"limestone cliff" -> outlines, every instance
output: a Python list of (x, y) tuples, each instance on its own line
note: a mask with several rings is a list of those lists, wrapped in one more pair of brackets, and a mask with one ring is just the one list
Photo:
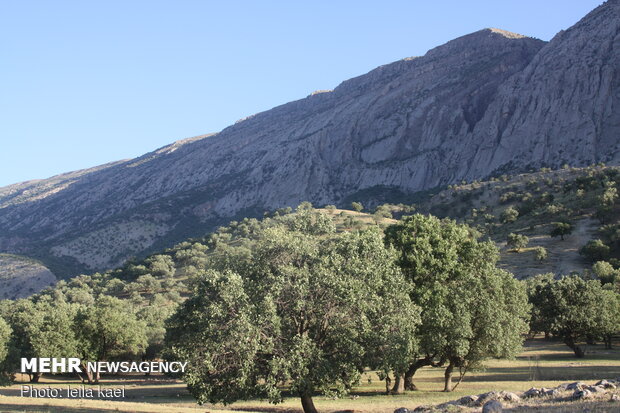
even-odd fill
[(190, 236), (196, 236), (222, 222), (309, 200), (318, 205), (409, 194), (466, 179), (481, 178), (507, 170), (514, 171), (537, 166), (555, 166), (565, 163), (580, 165), (600, 161), (618, 162), (620, 137), (620, 41), (618, 36), (620, 1), (613, 0), (596, 9), (572, 28), (559, 34), (549, 43), (496, 29), (486, 29), (454, 40), (429, 51), (426, 55), (394, 62), (344, 82), (332, 91), (324, 91), (246, 118), (216, 134), (180, 141), (135, 159), (42, 180), (0, 188), (0, 250), (38, 257), (57, 266), (65, 274), (113, 267), (130, 256), (166, 246)]

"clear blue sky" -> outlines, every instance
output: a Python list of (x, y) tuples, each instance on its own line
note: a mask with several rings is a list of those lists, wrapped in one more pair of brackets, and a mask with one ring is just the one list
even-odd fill
[(167, 1), (61, 0), (0, 0), (0, 186), (140, 155), (179, 139), (220, 130), (238, 119), (305, 96), (318, 89), (332, 89), (344, 80), (400, 58), (419, 55), (453, 38), (490, 26), (548, 40), (558, 31), (572, 25), (602, 1), (583, 0), (393, 1), (211, 1), (171, 0)]

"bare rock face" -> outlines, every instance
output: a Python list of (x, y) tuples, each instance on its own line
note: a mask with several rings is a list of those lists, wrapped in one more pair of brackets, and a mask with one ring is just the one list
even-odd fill
[(467, 179), (481, 178), (506, 170), (520, 170), (532, 166), (589, 163), (600, 160), (619, 161), (620, 132), (619, 43), (619, 0), (612, 0), (592, 12), (574, 27), (558, 35), (549, 43), (496, 29), (486, 29), (458, 38), (428, 52), (425, 56), (401, 60), (342, 83), (336, 88), (251, 116), (216, 134), (180, 141), (135, 159), (49, 178), (0, 188), (0, 250), (34, 256), (59, 267), (51, 269), (59, 276), (110, 268), (130, 257), (169, 246), (190, 236), (197, 236), (225, 222), (309, 200), (315, 204), (347, 204), (352, 200), (373, 199), (385, 194), (394, 197)]
[(27, 297), (43, 289), (56, 283), (57, 279), (52, 272), (40, 263), (28, 258), (12, 255), (0, 254), (0, 299), (17, 299)]
[(477, 124), (473, 134), (472, 144), (477, 148), (475, 167), (468, 172), (468, 176), (479, 176), (487, 171), (508, 166), (517, 168), (527, 164), (534, 166), (559, 166), (565, 163), (575, 166), (581, 166), (603, 161), (618, 164), (620, 154), (620, 1), (610, 0), (590, 13), (574, 26), (557, 34), (531, 61), (526, 68), (503, 84), (482, 121)]

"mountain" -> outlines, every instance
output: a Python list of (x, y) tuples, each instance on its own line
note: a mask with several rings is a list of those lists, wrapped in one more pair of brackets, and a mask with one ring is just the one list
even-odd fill
[(139, 256), (204, 232), (230, 220), (308, 201), (318, 204), (346, 204), (353, 200), (375, 202), (413, 199), (414, 193), (462, 181), (482, 178), (508, 171), (520, 171), (542, 166), (583, 165), (603, 160), (618, 164), (620, 136), (620, 64), (620, 1), (614, 0), (601, 5), (574, 26), (546, 42), (496, 29), (485, 29), (451, 41), (420, 56), (384, 65), (362, 76), (347, 80), (332, 91), (322, 91), (247, 118), (219, 132), (177, 142), (140, 157), (38, 181), (31, 181), (0, 188), (0, 251), (38, 258), (61, 276), (113, 267), (132, 256)]

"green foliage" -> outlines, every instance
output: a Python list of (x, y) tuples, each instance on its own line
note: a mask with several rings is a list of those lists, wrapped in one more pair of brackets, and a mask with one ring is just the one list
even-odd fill
[(7, 365), (7, 356), (9, 355), (12, 330), (8, 323), (2, 318), (0, 318), (0, 385), (7, 385), (11, 383), (12, 377), (12, 370)]
[(547, 259), (548, 255), (548, 253), (547, 249), (541, 246), (539, 246), (535, 248), (535, 252), (536, 260), (541, 261), (543, 261)]
[(354, 211), (360, 212), (364, 209), (363, 205), (359, 202), (352, 202), (351, 205)]
[(417, 308), (407, 299), (408, 287), (394, 262), (393, 253), (384, 247), (381, 235), (377, 230), (333, 235), (327, 238), (283, 228), (270, 228), (265, 230), (251, 250), (251, 260), (245, 261), (246, 250), (241, 252), (243, 264), (238, 260), (228, 260), (226, 266), (202, 273), (196, 281), (194, 292), (170, 320), (166, 337), (171, 352), (175, 357), (191, 361), (185, 378), (191, 393), (201, 402), (217, 402), (230, 403), (236, 400), (257, 397), (266, 398), (275, 403), (282, 400), (282, 384), (287, 383), (291, 391), (301, 397), (305, 408), (316, 390), (325, 394), (343, 394), (356, 383), (363, 368), (369, 365), (383, 369), (401, 368), (399, 359), (391, 355), (414, 352), (415, 347), (414, 332), (419, 317)]
[(548, 273), (528, 278), (524, 282), (527, 292), (528, 300), (531, 305), (530, 334), (543, 333), (547, 336), (551, 335), (552, 321), (551, 315), (553, 306), (550, 286), (554, 281), (554, 274)]
[(517, 251), (519, 251), (527, 246), (529, 242), (529, 238), (526, 236), (522, 234), (510, 233), (507, 238), (507, 246), (512, 248)]
[[(74, 357), (76, 353), (76, 340), (73, 325), (73, 316), (75, 312), (75, 306), (62, 302), (54, 302), (45, 298), (35, 302), (28, 300), (20, 300), (13, 302), (6, 302), (1, 310), (3, 318), (9, 325), (12, 332), (9, 348), (4, 367), (9, 373), (18, 369), (20, 357), (30, 358), (35, 357)], [(40, 374), (30, 375), (31, 381), (38, 381)]]
[(599, 279), (603, 285), (608, 284), (613, 284), (618, 277), (619, 271), (614, 268), (609, 262), (605, 261), (596, 261), (592, 267), (593, 272)]
[(391, 209), (389, 205), (384, 204), (379, 206), (375, 209), (374, 215), (377, 217), (382, 218), (392, 218), (392, 213)]
[(500, 221), (503, 223), (510, 223), (516, 221), (519, 215), (519, 213), (516, 209), (512, 207), (507, 207), (500, 215)]
[(602, 292), (602, 308), (601, 312), (597, 317), (600, 321), (599, 330), (600, 328), (600, 336), (603, 340), (607, 349), (611, 349), (613, 336), (620, 330), (620, 294), (611, 290), (606, 290)]
[(566, 345), (572, 349), (577, 357), (585, 357), (586, 351), (581, 343), (610, 334), (609, 326), (614, 324), (608, 320), (611, 316), (617, 322), (611, 329), (617, 331), (618, 327), (615, 308), (610, 308), (611, 303), (618, 304), (608, 299), (608, 291), (603, 290), (601, 284), (598, 280), (585, 280), (578, 276), (568, 276), (556, 281), (549, 281), (538, 286), (536, 297), (537, 314), (547, 325), (551, 333), (562, 340)]
[(162, 278), (166, 278), (174, 276), (175, 272), (175, 267), (173, 259), (167, 255), (153, 255), (146, 260), (146, 263), (148, 263), (148, 269), (151, 274), (156, 277)]
[[(420, 342), (420, 351), (410, 360), (409, 381), (420, 366), (448, 363), (447, 372), (451, 372), (456, 366), (463, 374), (485, 358), (513, 355), (519, 350), (522, 340), (521, 334), (527, 331), (528, 307), (525, 290), (515, 282), (511, 275), (496, 268), (498, 250), (491, 241), (478, 242), (479, 234), (468, 226), (457, 224), (453, 221), (418, 214), (403, 218), (400, 222), (387, 228), (385, 241), (399, 252), (398, 263), (412, 287), (411, 301), (422, 309), (422, 321), (417, 332)], [(446, 390), (453, 390), (447, 379)]]
[(561, 240), (564, 240), (564, 237), (571, 234), (574, 228), (574, 227), (571, 222), (564, 221), (562, 222), (556, 222), (554, 223), (549, 235), (552, 237), (556, 237), (560, 236)]
[(580, 254), (590, 261), (593, 262), (606, 260), (609, 256), (610, 252), (610, 248), (600, 239), (591, 240), (585, 245), (580, 249)]
[(75, 317), (75, 325), (77, 341), (77, 352), (82, 360), (89, 361), (99, 361), (108, 360), (121, 356), (141, 354), (147, 346), (146, 325), (144, 321), (138, 320), (133, 309), (120, 299), (103, 295), (97, 298), (93, 304), (79, 308)]

